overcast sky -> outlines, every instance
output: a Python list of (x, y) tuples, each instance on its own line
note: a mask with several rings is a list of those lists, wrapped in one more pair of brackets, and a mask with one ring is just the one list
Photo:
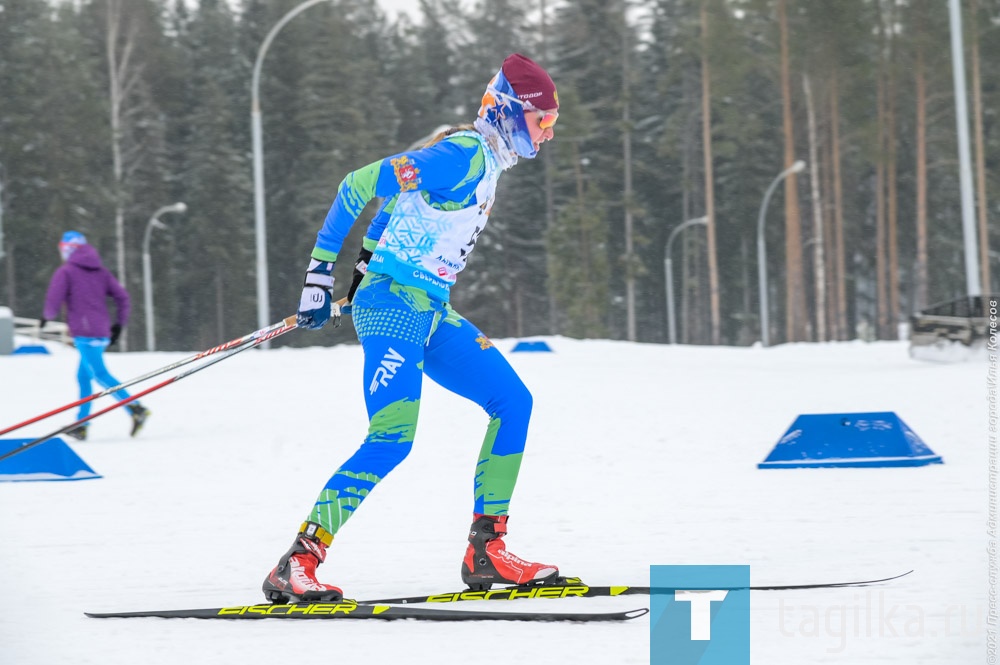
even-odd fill
[(419, 14), (419, 6), (416, 0), (377, 0), (389, 13), (395, 15), (401, 12), (409, 14), (414, 20)]

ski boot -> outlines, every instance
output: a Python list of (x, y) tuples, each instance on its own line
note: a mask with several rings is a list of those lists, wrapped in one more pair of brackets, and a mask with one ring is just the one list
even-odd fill
[(85, 441), (87, 437), (88, 424), (84, 423), (65, 432), (66, 435), (80, 441)]
[(502, 538), (507, 532), (506, 524), (508, 516), (491, 516), (475, 514), (468, 538), (469, 542), (462, 566), (462, 581), (474, 590), (489, 590), (493, 584), (522, 585), (538, 585), (556, 582), (559, 574), (558, 568), (553, 565), (525, 561), (507, 551)]
[(263, 583), (262, 589), (267, 600), (273, 603), (286, 604), (301, 602), (337, 602), (343, 599), (343, 593), (340, 588), (318, 582), (316, 578), (316, 567), (325, 560), (327, 547), (332, 541), (334, 537), (317, 524), (310, 522), (304, 522), (291, 548), (282, 557)]
[(126, 407), (129, 411), (131, 415), (133, 423), (131, 432), (131, 436), (134, 437), (139, 433), (145, 421), (151, 413), (150, 411), (137, 402)]

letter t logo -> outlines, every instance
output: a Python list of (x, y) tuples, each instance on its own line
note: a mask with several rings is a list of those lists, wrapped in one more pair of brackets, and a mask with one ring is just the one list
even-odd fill
[(724, 601), (729, 592), (725, 590), (697, 591), (676, 590), (675, 595), (675, 601), (691, 603), (690, 629), (692, 641), (709, 641), (711, 637), (711, 601)]
[(745, 565), (651, 565), (650, 573), (650, 665), (750, 665), (750, 567)]

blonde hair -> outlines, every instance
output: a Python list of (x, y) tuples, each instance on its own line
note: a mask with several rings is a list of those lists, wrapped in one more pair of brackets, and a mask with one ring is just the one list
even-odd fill
[(464, 124), (452, 127), (438, 133), (422, 146), (421, 149), (431, 147), (445, 138), (460, 131), (475, 131), (475, 128), (473, 124)]

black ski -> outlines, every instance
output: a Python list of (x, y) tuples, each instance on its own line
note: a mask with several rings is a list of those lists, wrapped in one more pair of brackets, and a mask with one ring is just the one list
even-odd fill
[[(538, 612), (471, 611), (404, 607), (399, 606), (417, 603), (436, 603), (481, 600), (514, 600), (534, 598), (604, 597), (674, 593), (675, 588), (640, 586), (591, 586), (584, 584), (577, 578), (563, 578), (558, 584), (505, 587), (483, 591), (464, 590), (450, 593), (358, 601), (346, 600), (328, 603), (265, 604), (183, 610), (162, 610), (132, 612), (84, 613), (90, 618), (138, 618), (143, 617), (241, 620), (274, 619), (353, 619), (458, 621), (497, 620), (515, 621), (568, 622), (622, 621), (640, 617), (648, 613), (647, 608), (619, 612), (601, 613), (570, 612), (566, 613)], [(798, 590), (809, 589), (859, 587), (892, 581), (910, 574), (912, 570), (898, 575), (876, 579), (818, 583), (750, 586), (753, 591)]]
[[(514, 600), (536, 598), (599, 597), (611, 597), (627, 595), (644, 595), (673, 593), (676, 589), (644, 586), (590, 586), (583, 583), (577, 578), (562, 578), (566, 580), (555, 584), (528, 586), (511, 586), (482, 591), (465, 590), (456, 592), (418, 596), (387, 598), (357, 601), (360, 604), (389, 604), (402, 605), (418, 603), (436, 603), (481, 600)], [(854, 587), (858, 587), (887, 582), (901, 578), (914, 572), (911, 570), (901, 574), (878, 579), (802, 584), (770, 585), (749, 586), (751, 591), (770, 591)], [(734, 586), (726, 590), (737, 590)], [(699, 590), (688, 588), (684, 590)]]
[(522, 621), (545, 622), (606, 622), (623, 621), (640, 617), (648, 613), (648, 609), (644, 608), (627, 611), (604, 613), (588, 613), (582, 612), (564, 613), (542, 612), (469, 611), (404, 607), (381, 604), (361, 604), (347, 600), (336, 603), (262, 604), (256, 605), (180, 610), (98, 613), (86, 612), (86, 616), (93, 618), (137, 618), (146, 617), (238, 620), (289, 619), (305, 620), (314, 619), (349, 619), (451, 621)]

